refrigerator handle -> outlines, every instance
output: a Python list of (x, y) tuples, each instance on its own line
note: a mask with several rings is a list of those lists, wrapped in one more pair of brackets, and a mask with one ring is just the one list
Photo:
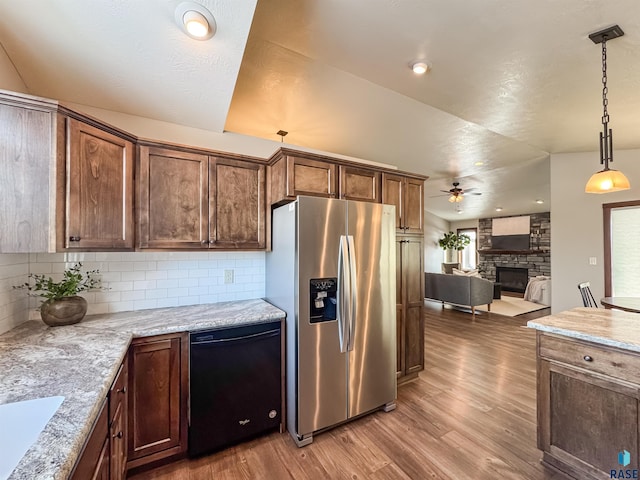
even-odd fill
[(346, 353), (348, 344), (348, 330), (349, 326), (348, 319), (348, 314), (345, 309), (345, 304), (349, 305), (350, 291), (350, 283), (348, 267), (348, 243), (345, 235), (341, 235), (340, 240), (338, 263), (338, 275), (337, 298), (338, 309), (337, 310), (337, 317), (339, 333), (340, 353)]
[(349, 330), (347, 351), (353, 350), (355, 333), (355, 324), (357, 316), (357, 279), (355, 258), (356, 258), (355, 248), (353, 236), (349, 235), (347, 237), (349, 257), (349, 265), (348, 267), (350, 279), (349, 317)]

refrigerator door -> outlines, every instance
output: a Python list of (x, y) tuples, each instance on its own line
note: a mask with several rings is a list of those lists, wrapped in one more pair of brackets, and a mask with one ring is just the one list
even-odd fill
[(347, 419), (347, 354), (340, 351), (340, 330), (341, 322), (337, 320), (310, 323), (310, 280), (321, 278), (339, 278), (338, 263), (341, 239), (346, 233), (346, 201), (311, 197), (299, 197), (297, 201), (297, 312), (296, 316), (297, 338), (297, 410), (296, 433), (300, 437), (343, 421)]
[(395, 291), (396, 268), (395, 241), (395, 210), (394, 206), (361, 202), (348, 202), (348, 235), (353, 238), (353, 250), (357, 275), (357, 291), (354, 293), (357, 305), (355, 315), (352, 320), (350, 338), (352, 349), (349, 353), (348, 392), (348, 417), (353, 417), (395, 401), (396, 395), (396, 314)]

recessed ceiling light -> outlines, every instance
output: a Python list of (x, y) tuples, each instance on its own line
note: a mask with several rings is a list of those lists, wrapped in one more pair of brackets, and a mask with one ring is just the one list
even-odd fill
[(415, 74), (420, 75), (427, 73), (429, 69), (429, 65), (427, 63), (423, 62), (414, 62), (411, 66), (412, 69)]
[(535, 203), (539, 204), (543, 204), (544, 202), (543, 200), (539, 199), (535, 201), (537, 202)]
[(495, 211), (500, 212), (504, 209), (501, 207), (496, 207)]
[(186, 35), (197, 40), (206, 40), (214, 36), (216, 29), (216, 23), (214, 18), (210, 11), (200, 4), (193, 2), (182, 2), (176, 7), (175, 14), (175, 18), (176, 22)]
[(482, 161), (478, 161), (473, 164), (476, 166), (483, 166), (484, 164), (484, 162)]

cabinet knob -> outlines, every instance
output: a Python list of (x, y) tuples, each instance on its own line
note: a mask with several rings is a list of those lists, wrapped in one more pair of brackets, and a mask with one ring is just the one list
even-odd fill
[(81, 237), (79, 236), (70, 236), (69, 239), (70, 242), (79, 242), (81, 239)]
[(123, 436), (123, 432), (121, 431), (119, 432), (118, 433), (113, 435), (113, 438), (122, 438)]
[(583, 358), (586, 362), (590, 362), (594, 360), (593, 359), (591, 356), (587, 355), (586, 354)]
[(118, 389), (117, 388), (116, 393), (120, 393), (125, 394), (127, 391), (126, 387), (121, 388), (123, 389)]

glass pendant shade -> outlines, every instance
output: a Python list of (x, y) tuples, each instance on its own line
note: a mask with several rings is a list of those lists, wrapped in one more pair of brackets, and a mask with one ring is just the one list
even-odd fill
[(449, 202), (454, 203), (458, 203), (462, 201), (463, 200), (463, 196), (461, 195), (451, 195), (448, 200)]
[(589, 180), (585, 188), (585, 193), (595, 193), (599, 194), (631, 189), (630, 188), (630, 183), (626, 176), (622, 172), (611, 169), (605, 169), (592, 175)]

